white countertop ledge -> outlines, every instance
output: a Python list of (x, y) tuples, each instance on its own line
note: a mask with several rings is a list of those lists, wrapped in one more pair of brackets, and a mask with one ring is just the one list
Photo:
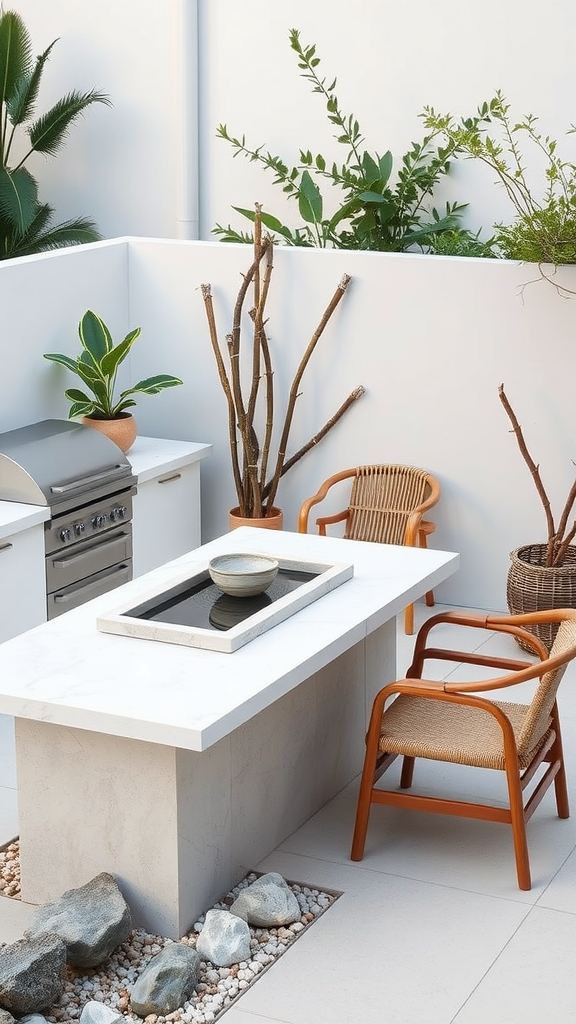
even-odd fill
[(50, 509), (47, 507), (18, 502), (0, 501), (0, 541), (15, 534), (43, 523), (50, 518)]
[[(0, 645), (0, 712), (24, 718), (199, 751), (207, 749), (403, 610), (404, 606), (453, 574), (458, 569), (459, 555), (448, 552), (383, 545), (244, 527), (201, 547), (109, 593)], [(98, 632), (96, 624), (97, 615), (119, 606), (124, 600), (136, 600), (154, 584), (161, 583), (221, 552), (248, 551), (320, 561), (354, 561), (354, 577), (232, 654)]]

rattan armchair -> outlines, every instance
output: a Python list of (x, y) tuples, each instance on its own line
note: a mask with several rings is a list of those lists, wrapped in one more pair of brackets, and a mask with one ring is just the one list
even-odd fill
[[(420, 629), (415, 645), (414, 658), (406, 679), (385, 685), (374, 700), (368, 733), (351, 854), (353, 860), (362, 860), (372, 803), (506, 823), (512, 828), (519, 889), (530, 890), (531, 878), (525, 826), (548, 788), (554, 783), (557, 812), (560, 819), (570, 816), (556, 693), (566, 665), (576, 657), (576, 610), (566, 609), (512, 616), (501, 616), (449, 613), (434, 616)], [(497, 770), (505, 774), (508, 797), (507, 806), (470, 802), (443, 796), (436, 797), (407, 792), (411, 788), (416, 757)], [(430, 631), (442, 623), (508, 633), (521, 638), (540, 660), (521, 661), (427, 646)], [(482, 666), (476, 681), (433, 681), (421, 677), (426, 662), (433, 659)], [(539, 680), (530, 704), (495, 701), (485, 695), (491, 691), (501, 690), (529, 680)], [(523, 627), (550, 621), (561, 623), (550, 655), (542, 643)], [(376, 788), (376, 783), (399, 755), (403, 757), (399, 789)], [(495, 668), (504, 673), (488, 679), (486, 670)]]
[[(382, 464), (361, 466), (339, 472), (326, 480), (315, 495), (306, 500), (300, 509), (298, 531), (305, 534), (308, 530), (308, 521), (311, 508), (325, 499), (331, 487), (347, 479), (353, 480), (348, 507), (338, 513), (315, 519), (319, 534), (325, 536), (327, 525), (345, 523), (344, 537), (350, 539), (411, 546), (427, 547), (427, 536), (435, 530), (435, 524), (423, 517), (440, 499), (440, 485), (434, 477), (424, 470), (412, 466)], [(408, 635), (414, 632), (413, 604), (405, 609), (405, 630)], [(433, 591), (426, 593), (426, 604), (431, 607), (435, 604)]]

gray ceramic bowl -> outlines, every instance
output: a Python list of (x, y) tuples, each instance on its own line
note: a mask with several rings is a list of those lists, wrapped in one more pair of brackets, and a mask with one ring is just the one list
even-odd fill
[(215, 585), (226, 594), (236, 597), (250, 597), (264, 592), (272, 583), (278, 572), (278, 560), (267, 556), (242, 553), (218, 555), (209, 562), (208, 570), (211, 578)]

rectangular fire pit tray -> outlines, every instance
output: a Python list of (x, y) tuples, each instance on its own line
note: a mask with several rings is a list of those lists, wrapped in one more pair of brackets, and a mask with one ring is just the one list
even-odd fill
[(223, 593), (213, 584), (208, 571), (208, 560), (191, 574), (189, 570), (152, 587), (139, 598), (115, 607), (97, 618), (97, 627), (100, 631), (228, 653), (232, 653), (250, 641), (336, 588), (354, 575), (353, 563), (330, 563), (289, 559), (275, 556), (279, 563), (279, 573), (265, 593), (252, 597), (232, 597)]

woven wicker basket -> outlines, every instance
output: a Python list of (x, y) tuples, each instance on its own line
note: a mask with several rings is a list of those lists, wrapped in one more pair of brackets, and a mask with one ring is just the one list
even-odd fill
[[(576, 608), (576, 546), (569, 546), (563, 566), (547, 567), (543, 564), (545, 560), (547, 547), (544, 543), (520, 547), (510, 553), (511, 563), (508, 574), (507, 587), (507, 595), (508, 607), (511, 614), (517, 614), (559, 608)], [(529, 628), (550, 651), (558, 628), (557, 626), (545, 625)], [(530, 650), (521, 640), (517, 642), (525, 651)]]

